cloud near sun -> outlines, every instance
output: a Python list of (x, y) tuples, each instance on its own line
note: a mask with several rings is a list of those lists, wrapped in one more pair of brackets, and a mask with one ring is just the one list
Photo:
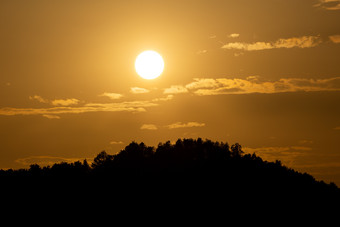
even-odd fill
[(282, 38), (274, 42), (259, 42), (251, 43), (235, 42), (227, 43), (220, 48), (225, 49), (234, 49), (248, 51), (253, 51), (264, 50), (282, 48), (292, 48), (296, 47), (301, 48), (307, 48), (314, 47), (321, 43), (320, 37), (318, 36), (304, 36), (300, 37), (296, 37), (284, 39)]
[[(250, 76), (245, 79), (232, 78), (234, 79), (222, 78), (215, 79), (211, 78), (195, 78), (194, 81), (184, 86), (178, 85), (164, 90), (164, 93), (169, 94), (169, 93), (174, 94), (191, 92), (197, 95), (211, 95), (234, 94), (242, 94), (261, 93), (265, 94), (289, 92), (298, 92), (335, 91), (340, 91), (340, 77), (337, 77), (325, 79), (316, 79), (294, 78), (283, 78), (276, 81), (261, 81), (258, 76)], [(171, 89), (175, 87), (177, 89)]]
[[(60, 114), (76, 114), (92, 112), (131, 112), (136, 113), (141, 112), (145, 112), (147, 108), (159, 106), (161, 102), (169, 101), (173, 100), (174, 95), (190, 93), (198, 96), (211, 95), (242, 94), (248, 94), (257, 93), (268, 94), (290, 92), (306, 92), (329, 91), (340, 91), (340, 77), (336, 77), (324, 79), (288, 78), (282, 78), (276, 81), (262, 81), (259, 76), (250, 76), (245, 79), (233, 78), (193, 78), (194, 81), (185, 85), (173, 85), (168, 88), (163, 89), (163, 94), (168, 95), (165, 97), (157, 97), (150, 100), (101, 103), (86, 103), (77, 99), (63, 99), (49, 100), (37, 95), (28, 97), (31, 100), (35, 100), (45, 105), (48, 104), (52, 107), (36, 108), (24, 108), (6, 107), (0, 108), (0, 115), (10, 116), (19, 115), (40, 115), (49, 119), (60, 119)], [(190, 122), (187, 124), (179, 124), (169, 125), (169, 128), (192, 127), (200, 127), (203, 125), (194, 124)], [(114, 93), (105, 93), (99, 96), (105, 96), (113, 100), (119, 99), (122, 95)], [(143, 93), (148, 93), (149, 90), (135, 87), (129, 91), (134, 94)], [(151, 129), (145, 126), (144, 129)]]

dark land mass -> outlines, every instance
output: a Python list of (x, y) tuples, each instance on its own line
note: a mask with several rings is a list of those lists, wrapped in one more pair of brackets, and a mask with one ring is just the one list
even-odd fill
[(283, 165), (280, 161), (271, 162), (265, 161), (254, 154), (244, 154), (241, 145), (237, 143), (230, 146), (225, 143), (199, 139), (178, 139), (174, 145), (169, 142), (159, 144), (157, 148), (148, 146), (143, 143), (132, 142), (117, 154), (113, 155), (108, 154), (104, 151), (98, 154), (90, 165), (86, 160), (70, 163), (57, 163), (51, 166), (41, 167), (36, 164), (31, 165), (29, 169), (5, 170), (0, 170), (0, 182), (2, 190), (7, 190), (8, 195), (35, 198), (51, 200), (65, 199), (66, 194), (72, 199), (104, 201), (108, 200), (121, 201), (129, 201), (144, 200), (143, 204), (153, 201), (162, 204), (175, 204), (175, 202), (184, 201), (188, 204), (216, 203), (224, 206), (234, 200), (246, 202), (257, 200), (257, 204), (261, 201), (263, 206), (292, 203), (304, 205), (311, 201), (315, 204), (324, 203), (330, 204), (339, 202), (340, 190), (333, 182), (329, 184), (322, 181), (318, 181), (312, 176), (306, 173), (300, 173)]

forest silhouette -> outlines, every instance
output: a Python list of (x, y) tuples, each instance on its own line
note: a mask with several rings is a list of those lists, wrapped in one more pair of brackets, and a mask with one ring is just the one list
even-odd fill
[(148, 146), (143, 143), (132, 142), (117, 154), (111, 155), (103, 151), (98, 154), (90, 164), (85, 160), (72, 163), (61, 162), (48, 166), (42, 167), (37, 164), (32, 164), (29, 169), (7, 170), (0, 170), (0, 182), (4, 185), (8, 185), (26, 187), (30, 185), (37, 188), (51, 184), (55, 186), (71, 188), (76, 187), (84, 189), (95, 188), (117, 189), (138, 188), (155, 191), (159, 189), (180, 193), (215, 194), (236, 193), (255, 193), (283, 195), (305, 195), (339, 197), (340, 189), (333, 183), (328, 184), (322, 181), (318, 181), (310, 174), (298, 172), (285, 166), (278, 160), (274, 162), (265, 161), (255, 154), (244, 154), (241, 145), (237, 143), (231, 145), (221, 142), (199, 139), (179, 139), (173, 144), (168, 141), (164, 143), (159, 143), (157, 147)]

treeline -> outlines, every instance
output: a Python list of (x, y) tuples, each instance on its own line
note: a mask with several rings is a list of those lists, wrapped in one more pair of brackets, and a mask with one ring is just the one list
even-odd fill
[(160, 144), (156, 147), (148, 146), (143, 143), (132, 142), (117, 154), (111, 155), (102, 150), (89, 165), (87, 160), (70, 163), (63, 162), (48, 166), (42, 167), (37, 164), (32, 164), (29, 169), (9, 170), (0, 170), (0, 181), (15, 179), (16, 181), (39, 180), (33, 182), (52, 181), (58, 179), (58, 182), (65, 180), (76, 182), (104, 182), (111, 185), (129, 182), (154, 184), (163, 183), (174, 185), (195, 185), (202, 188), (213, 187), (230, 191), (237, 190), (252, 191), (285, 192), (304, 193), (309, 192), (316, 193), (339, 194), (339, 188), (333, 183), (328, 184), (322, 181), (317, 181), (310, 175), (306, 173), (300, 173), (283, 165), (280, 161), (270, 162), (263, 160), (255, 154), (244, 154), (241, 145), (237, 143), (231, 146), (227, 143), (199, 139), (179, 139), (173, 144), (168, 141)]

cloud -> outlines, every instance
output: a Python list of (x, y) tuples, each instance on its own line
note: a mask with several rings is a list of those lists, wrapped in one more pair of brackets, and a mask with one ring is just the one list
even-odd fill
[(236, 42), (232, 43), (228, 43), (222, 46), (223, 49), (232, 49), (243, 50), (250, 51), (259, 50), (272, 49), (274, 48), (272, 44), (271, 43), (259, 42), (253, 43), (251, 44), (247, 43)]
[(29, 99), (32, 100), (36, 100), (41, 103), (47, 103), (50, 101), (46, 99), (45, 99), (38, 95), (33, 95), (35, 96), (29, 96)]
[(303, 146), (291, 146), (290, 148), (294, 150), (303, 151), (309, 151), (313, 149), (311, 147)]
[(235, 55), (233, 56), (238, 57), (244, 55), (244, 53), (242, 52), (237, 52), (233, 54)]
[(113, 100), (115, 100), (119, 99), (123, 97), (123, 95), (118, 93), (111, 93), (105, 92), (102, 94), (98, 96), (102, 96), (107, 97)]
[(285, 39), (280, 39), (275, 42), (274, 45), (275, 48), (291, 48), (295, 47), (302, 48), (308, 48), (317, 46), (321, 42), (319, 36), (304, 36), (300, 37), (296, 37)]
[(335, 130), (340, 130), (340, 126), (338, 126), (333, 129)]
[(46, 166), (50, 165), (50, 166), (56, 163), (57, 163), (65, 162), (72, 163), (80, 160), (84, 158), (67, 158), (63, 157), (47, 156), (29, 156), (29, 157), (17, 159), (14, 161), (16, 162), (23, 165), (28, 166), (31, 164), (37, 164), (41, 166)]
[(181, 85), (173, 85), (169, 88), (164, 89), (164, 92), (162, 93), (167, 94), (174, 94), (187, 93), (188, 91), (189, 90), (185, 87)]
[(220, 48), (225, 49), (232, 49), (248, 51), (254, 51), (271, 49), (284, 48), (292, 48), (296, 47), (301, 48), (308, 48), (317, 46), (320, 42), (321, 42), (319, 37), (317, 36), (304, 36), (300, 37), (295, 37), (286, 39), (282, 39), (282, 38), (274, 42), (259, 42), (251, 43), (237, 42), (227, 43)]
[(156, 125), (152, 124), (143, 124), (140, 128), (140, 129), (145, 130), (157, 130), (158, 129)]
[(139, 94), (148, 93), (151, 91), (149, 90), (144, 88), (136, 87), (131, 87), (130, 90), (130, 92), (134, 94)]
[(166, 97), (162, 98), (156, 98), (152, 100), (153, 102), (162, 101), (168, 101), (173, 99), (174, 95), (167, 95)]
[(340, 10), (340, 0), (319, 0), (319, 3), (315, 4), (314, 7), (320, 7), (327, 10)]
[(195, 53), (199, 55), (207, 53), (207, 50), (200, 50)]
[(124, 143), (121, 141), (111, 141), (110, 144), (113, 145), (119, 145)]
[(88, 112), (115, 112), (119, 111), (136, 112), (143, 112), (147, 111), (144, 109), (147, 107), (151, 107), (159, 105), (149, 101), (129, 101), (131, 102), (111, 103), (89, 103), (85, 105), (85, 109), (86, 107), (90, 108)]
[(55, 115), (43, 114), (45, 115), (41, 115), (44, 117), (50, 119), (60, 119), (60, 117), (56, 115)]
[(315, 142), (312, 140), (300, 140), (299, 143), (302, 144), (312, 144)]
[(260, 78), (255, 76), (253, 77), (247, 77), (246, 79), (242, 79), (234, 78), (235, 79), (221, 78), (216, 79), (208, 78), (194, 78), (195, 81), (186, 85), (186, 89), (187, 88), (192, 92), (197, 95), (210, 95), (233, 94), (242, 94), (261, 93), (266, 94), (288, 92), (297, 92), (302, 91), (306, 92), (321, 91), (340, 91), (340, 77), (336, 77), (325, 79), (317, 79), (295, 78), (283, 78), (276, 81), (261, 81), (257, 78)]
[(165, 126), (170, 129), (184, 128), (199, 127), (204, 127), (205, 125), (205, 123), (193, 122), (184, 123), (180, 122), (178, 122)]
[(52, 100), (51, 103), (52, 105), (57, 106), (66, 106), (75, 105), (79, 103), (79, 100), (77, 99), (71, 98), (73, 99), (60, 99)]
[(79, 103), (79, 100), (77, 99), (72, 98), (70, 99), (61, 99), (51, 100), (51, 101), (47, 99), (43, 98), (42, 97), (38, 95), (33, 95), (35, 96), (29, 96), (29, 99), (32, 100), (36, 100), (41, 103), (49, 103), (53, 105), (54, 106), (66, 106), (75, 105)]
[(243, 149), (245, 153), (250, 153), (250, 154), (254, 153), (258, 156), (259, 156), (263, 159), (269, 161), (281, 160), (282, 162), (290, 167), (292, 166), (297, 158), (305, 156), (309, 153), (307, 152), (313, 149), (311, 147), (303, 146), (284, 146), (282, 147), (262, 147), (256, 148), (244, 147)]
[(340, 35), (331, 35), (333, 36), (329, 36), (329, 38), (332, 42), (338, 44), (336, 43), (340, 43)]
[(219, 85), (219, 83), (214, 79), (204, 78), (202, 79), (198, 78), (194, 78), (194, 82), (190, 83), (185, 86), (185, 88), (190, 89), (210, 88), (218, 87)]
[(237, 33), (233, 33), (227, 36), (230, 38), (237, 38), (241, 35)]
[(61, 106), (46, 108), (16, 108), (8, 107), (0, 108), (0, 115), (12, 116), (15, 115), (41, 115), (46, 117), (48, 115), (73, 114), (87, 113), (92, 112), (135, 112), (133, 113), (140, 112), (145, 112), (147, 107), (157, 106), (158, 104), (148, 101), (130, 101), (132, 102), (109, 103), (89, 103), (82, 106), (72, 107), (74, 106)]

